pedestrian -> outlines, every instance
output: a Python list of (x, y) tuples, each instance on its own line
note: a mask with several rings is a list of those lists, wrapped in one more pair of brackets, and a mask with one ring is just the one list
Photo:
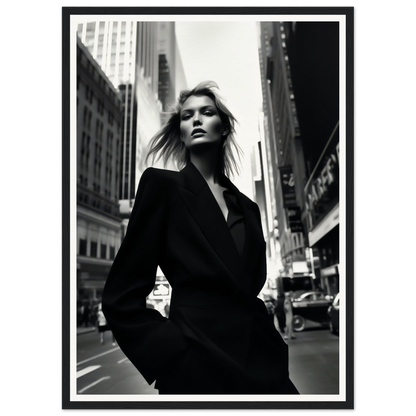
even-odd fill
[(274, 299), (270, 297), (265, 299), (265, 303), (269, 318), (273, 324), (274, 325), (275, 310), (275, 306)]
[(285, 316), (286, 322), (284, 339), (287, 340), (292, 339), (296, 339), (296, 338), (293, 334), (293, 311), (291, 298), (291, 294), (289, 292), (285, 298), (283, 306), (284, 306)]
[[(105, 344), (105, 338), (104, 336), (105, 332), (110, 330), (106, 319), (104, 314), (102, 310), (102, 305), (101, 302), (98, 306), (97, 317), (97, 321), (98, 331), (100, 335), (100, 340), (101, 344)], [(112, 344), (116, 346), (116, 342), (113, 333), (112, 336)]]
[(286, 321), (286, 317), (284, 307), (285, 296), (281, 294), (280, 293), (277, 297), (275, 310), (275, 314), (277, 319), (278, 325), (279, 330), (281, 334), (285, 334)]
[(88, 327), (89, 325), (90, 313), (91, 311), (88, 302), (84, 302), (82, 314), (83, 314), (83, 322), (85, 327)]
[[(240, 151), (235, 138), (235, 118), (222, 101), (215, 83), (206, 80), (191, 90), (182, 91), (175, 108), (171, 113), (166, 124), (152, 139), (148, 156), (177, 161), (179, 171), (149, 168), (142, 175), (125, 237), (111, 268), (103, 293), (103, 311), (120, 347), (150, 385), (155, 381), (160, 394), (299, 394), (289, 378), (287, 346), (270, 320), (263, 301), (257, 297), (266, 280), (265, 245), (258, 206), (238, 190), (227, 177), (237, 170), (237, 159)], [(158, 311), (146, 308), (146, 298), (154, 287), (156, 271), (159, 265), (172, 288), (169, 317), (164, 317)]]

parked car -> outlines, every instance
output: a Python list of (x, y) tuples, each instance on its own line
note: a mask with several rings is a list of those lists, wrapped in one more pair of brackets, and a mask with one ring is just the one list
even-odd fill
[(329, 318), (328, 315), (328, 309), (332, 303), (333, 297), (322, 292), (316, 291), (311, 291), (301, 294), (299, 297), (292, 299), (293, 317), (293, 329), (298, 332), (303, 330), (306, 325), (306, 320), (317, 322), (323, 325), (328, 325)]
[(329, 307), (327, 311), (329, 319), (329, 323), (330, 331), (334, 334), (339, 334), (339, 304), (340, 298), (339, 293), (338, 293), (333, 301), (333, 302)]

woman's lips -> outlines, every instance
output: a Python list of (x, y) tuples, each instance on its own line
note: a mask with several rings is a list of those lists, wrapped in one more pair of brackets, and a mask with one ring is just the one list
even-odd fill
[(192, 132), (191, 136), (194, 137), (197, 135), (206, 134), (206, 132), (202, 129), (196, 129)]

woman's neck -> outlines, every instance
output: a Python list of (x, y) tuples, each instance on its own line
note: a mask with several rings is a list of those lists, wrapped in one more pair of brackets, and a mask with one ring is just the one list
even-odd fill
[(217, 153), (211, 157), (206, 157), (208, 156), (206, 153), (202, 155), (191, 153), (190, 160), (192, 163), (198, 170), (204, 178), (208, 184), (215, 184), (219, 182), (221, 172), (220, 171), (218, 153)]

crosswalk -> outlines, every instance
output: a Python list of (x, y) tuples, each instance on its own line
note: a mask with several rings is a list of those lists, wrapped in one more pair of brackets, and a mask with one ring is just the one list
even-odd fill
[[(79, 369), (76, 374), (76, 378), (78, 379), (89, 374), (93, 373), (93, 372), (102, 368), (102, 365), (92, 365)], [(89, 362), (114, 352), (121, 349), (118, 347), (114, 348), (86, 359), (77, 363), (78, 368)], [(102, 382), (111, 378), (110, 376), (103, 376), (94, 381), (86, 386), (78, 390), (78, 394), (84, 393), (91, 388)], [(128, 361), (126, 357), (118, 361), (118, 365)]]
[(80, 394), (84, 392), (94, 386), (105, 380), (110, 379), (110, 376), (105, 376), (88, 385), (82, 389), (77, 392)]
[(77, 362), (77, 366), (84, 364), (97, 358), (104, 356), (113, 352), (120, 349), (121, 348), (117, 347), (115, 348), (114, 348), (99, 354), (84, 360), (78, 363)]
[(94, 365), (96, 366), (91, 366), (81, 369), (83, 370), (77, 371), (77, 378), (81, 377), (91, 372), (96, 370), (102, 366), (100, 365)]
[(77, 358), (76, 367), (72, 375), (72, 380), (75, 394), (88, 400), (94, 400), (94, 397), (103, 397), (99, 395), (116, 395), (127, 394), (132, 395), (141, 394), (157, 395), (158, 393), (153, 384), (149, 385), (131, 362), (124, 354), (118, 345), (114, 346), (110, 344), (103, 345), (99, 343), (95, 334), (85, 334), (77, 339)]

